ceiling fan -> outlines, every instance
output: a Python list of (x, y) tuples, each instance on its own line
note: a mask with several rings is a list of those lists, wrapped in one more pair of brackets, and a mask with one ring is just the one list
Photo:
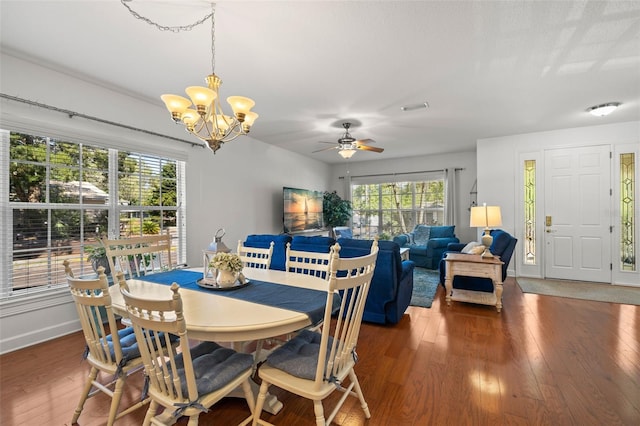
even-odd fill
[[(351, 126), (351, 122), (345, 122), (341, 124), (345, 128), (345, 133), (337, 140), (337, 146), (327, 148), (313, 151), (315, 153), (333, 149), (337, 149), (339, 154), (346, 159), (351, 158), (357, 150), (362, 150), (380, 153), (384, 151), (384, 149), (366, 145), (375, 142), (373, 139), (367, 139), (357, 140), (350, 135), (349, 130)], [(335, 144), (334, 142), (320, 142), (325, 143)]]

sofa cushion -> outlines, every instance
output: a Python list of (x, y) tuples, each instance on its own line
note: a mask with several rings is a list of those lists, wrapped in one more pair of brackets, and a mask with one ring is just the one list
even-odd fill
[(285, 271), (286, 244), (292, 240), (291, 236), (284, 234), (277, 235), (271, 234), (253, 234), (247, 236), (244, 245), (248, 247), (261, 248), (269, 248), (270, 243), (273, 241), (274, 245), (271, 262), (270, 269)]
[(327, 253), (330, 251), (331, 247), (335, 244), (335, 240), (331, 237), (317, 236), (294, 236), (291, 242), (291, 249), (296, 250), (312, 252)]
[(430, 239), (439, 238), (450, 238), (454, 237), (454, 232), (455, 226), (451, 225), (453, 226), (432, 226), (431, 229)]

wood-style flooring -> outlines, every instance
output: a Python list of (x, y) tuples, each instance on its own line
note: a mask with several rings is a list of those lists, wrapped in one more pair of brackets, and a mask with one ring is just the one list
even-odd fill
[[(505, 282), (503, 311), (499, 314), (491, 307), (454, 302), (450, 308), (445, 305), (443, 287), (439, 288), (432, 309), (410, 307), (399, 324), (392, 326), (363, 324), (358, 351), (360, 361), (355, 368), (373, 417), (366, 422), (356, 399), (349, 398), (333, 423), (342, 425), (640, 425), (640, 307), (636, 306), (523, 294), (512, 277)], [(88, 367), (81, 357), (84, 345), (80, 332), (59, 339), (0, 356), (0, 425), (69, 425)], [(312, 403), (272, 388), (284, 404), (283, 410), (275, 416), (263, 414), (263, 419), (279, 425), (315, 425)], [(200, 417), (200, 425), (235, 425), (247, 415), (248, 409), (243, 400), (228, 398)], [(79, 423), (83, 426), (105, 424), (109, 399), (101, 394), (87, 402)], [(115, 423), (123, 426), (141, 424), (146, 408), (142, 408)], [(140, 375), (131, 378), (125, 403), (139, 394), (142, 380)]]

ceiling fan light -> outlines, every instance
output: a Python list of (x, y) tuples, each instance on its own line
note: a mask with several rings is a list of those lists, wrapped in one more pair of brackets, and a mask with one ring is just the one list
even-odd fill
[(621, 104), (617, 102), (611, 102), (613, 103), (608, 103), (591, 107), (588, 110), (592, 115), (600, 117), (608, 115), (620, 106)]
[(356, 150), (351, 148), (347, 148), (349, 149), (343, 149), (338, 151), (339, 155), (340, 155), (345, 159), (350, 159), (356, 152)]

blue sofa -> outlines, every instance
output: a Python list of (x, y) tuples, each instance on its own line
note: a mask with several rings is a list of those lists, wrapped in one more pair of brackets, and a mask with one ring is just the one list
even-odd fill
[[(363, 321), (384, 324), (394, 324), (400, 321), (410, 302), (413, 291), (413, 273), (415, 264), (412, 260), (402, 261), (400, 255), (400, 245), (391, 241), (379, 241), (379, 250), (375, 269), (365, 307)], [(345, 238), (341, 238), (337, 240), (341, 247), (340, 252), (340, 257), (356, 257), (370, 253), (372, 240), (360, 240)]]
[(439, 265), (443, 253), (447, 250), (447, 246), (451, 243), (459, 243), (459, 239), (454, 235), (455, 226), (437, 226), (417, 225), (412, 232), (395, 236), (392, 240), (402, 248), (406, 247), (409, 248), (409, 259), (415, 262), (416, 266), (432, 269), (437, 269)]
[[(379, 251), (376, 266), (367, 300), (363, 317), (363, 321), (384, 324), (395, 324), (401, 319), (410, 302), (413, 291), (413, 273), (415, 265), (413, 261), (401, 261), (399, 245), (390, 241), (379, 241)], [(270, 269), (285, 270), (286, 258), (286, 244), (291, 242), (291, 249), (315, 252), (329, 252), (331, 246), (336, 242), (333, 238), (316, 236), (311, 237), (267, 234), (248, 235), (243, 245), (253, 247), (268, 248), (271, 241), (275, 242)], [(372, 240), (359, 240), (348, 238), (341, 238), (337, 241), (341, 245), (340, 257), (353, 257), (360, 256), (370, 253)]]
[[(493, 238), (493, 242), (490, 248), (491, 253), (499, 257), (503, 261), (502, 272), (502, 281), (506, 280), (508, 266), (518, 240), (505, 231), (497, 229), (490, 232)], [(493, 283), (490, 278), (486, 278), (462, 276), (455, 276), (453, 282), (453, 288), (458, 289), (488, 292), (493, 292)], [(444, 285), (446, 270), (444, 258), (448, 252), (458, 253), (464, 248), (465, 244), (455, 243), (450, 245), (444, 253), (440, 262), (440, 284)]]

